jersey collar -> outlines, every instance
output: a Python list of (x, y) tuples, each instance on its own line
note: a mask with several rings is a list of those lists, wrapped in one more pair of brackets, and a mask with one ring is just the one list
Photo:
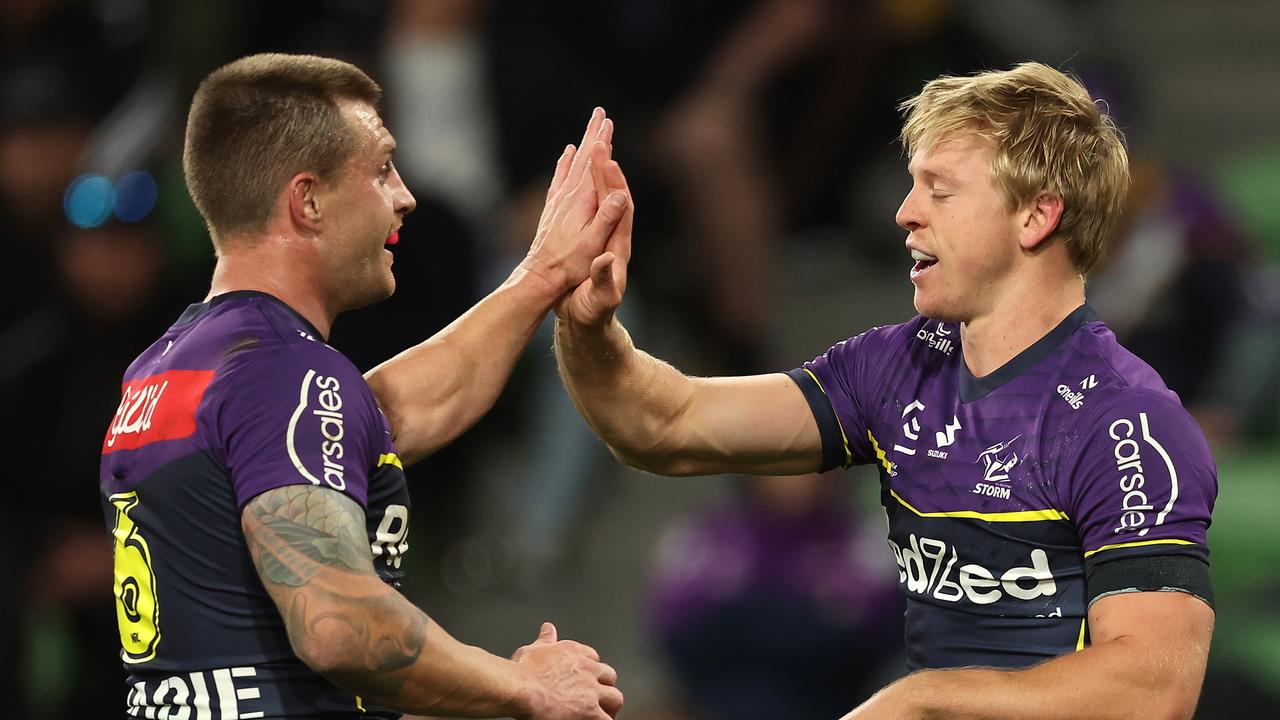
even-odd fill
[(316, 338), (323, 338), (310, 321), (278, 298), (265, 292), (253, 290), (235, 290), (220, 294), (203, 303), (195, 303), (188, 306), (178, 319), (174, 326), (184, 325), (194, 321), (218, 306), (232, 300), (243, 298), (257, 297), (265, 299), (277, 305), (293, 317), (308, 331)]
[(999, 368), (980, 378), (974, 376), (961, 356), (959, 366), (959, 393), (961, 402), (968, 403), (982, 398), (1019, 376), (1061, 345), (1075, 330), (1086, 324), (1100, 319), (1092, 307), (1086, 303), (1076, 309), (1045, 335)]

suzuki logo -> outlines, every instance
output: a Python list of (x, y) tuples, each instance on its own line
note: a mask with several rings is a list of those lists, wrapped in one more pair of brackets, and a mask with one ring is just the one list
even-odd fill
[(954, 443), (956, 431), (963, 428), (957, 416), (953, 416), (953, 421), (945, 426), (943, 431), (936, 432), (935, 436), (937, 447), (940, 448), (946, 447)]

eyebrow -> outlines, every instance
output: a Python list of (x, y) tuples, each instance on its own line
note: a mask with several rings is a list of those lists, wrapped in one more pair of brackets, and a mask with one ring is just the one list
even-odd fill
[(957, 179), (953, 176), (945, 173), (941, 173), (927, 168), (921, 169), (917, 168), (915, 169), (910, 165), (908, 165), (908, 172), (912, 177), (916, 177), (918, 173), (920, 178), (926, 182), (930, 182), (934, 180), (940, 180), (950, 183), (955, 183)]

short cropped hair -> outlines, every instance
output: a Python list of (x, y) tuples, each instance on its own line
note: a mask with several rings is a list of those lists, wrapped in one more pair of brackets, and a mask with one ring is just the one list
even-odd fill
[(927, 83), (920, 94), (902, 103), (899, 109), (906, 113), (901, 138), (908, 155), (925, 150), (954, 132), (973, 130), (996, 146), (990, 176), (1012, 210), (1024, 207), (1043, 191), (1063, 198), (1063, 212), (1054, 235), (1063, 238), (1076, 270), (1085, 275), (1101, 257), (1121, 210), (1129, 185), (1129, 164), (1121, 132), (1079, 80), (1041, 63), (1028, 62), (1006, 71), (990, 71), (963, 77), (944, 76)]
[(184, 173), (189, 193), (217, 242), (219, 234), (262, 230), (283, 183), (299, 172), (309, 171), (323, 177), (338, 170), (358, 147), (354, 127), (340, 114), (338, 99), (361, 100), (376, 106), (381, 97), (381, 87), (356, 66), (338, 60), (306, 55), (260, 54), (239, 59), (214, 71), (201, 82), (193, 98), (187, 121), (183, 158)]

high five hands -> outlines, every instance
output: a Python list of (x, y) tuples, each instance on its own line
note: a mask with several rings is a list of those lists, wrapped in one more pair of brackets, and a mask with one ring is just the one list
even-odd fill
[[(560, 296), (566, 296), (582, 285), (604, 260), (603, 256), (619, 257), (620, 231), (625, 227), (626, 256), (629, 256), (631, 206), (630, 195), (620, 168), (611, 158), (613, 123), (600, 107), (593, 111), (579, 146), (568, 145), (558, 160), (534, 240), (522, 265), (524, 269), (545, 279)], [(563, 297), (556, 307), (564, 304)]]

